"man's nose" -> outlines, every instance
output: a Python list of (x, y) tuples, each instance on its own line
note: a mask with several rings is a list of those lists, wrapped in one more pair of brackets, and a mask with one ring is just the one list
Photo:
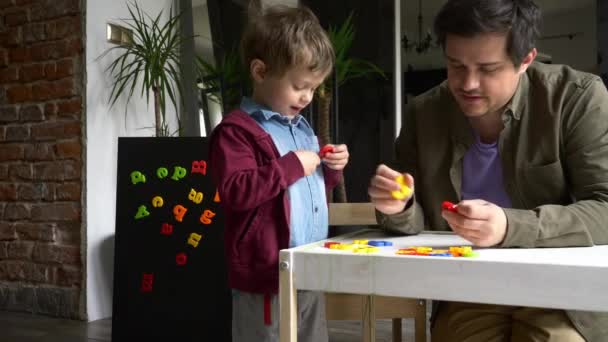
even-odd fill
[(462, 83), (462, 87), (464, 91), (471, 91), (475, 90), (479, 88), (479, 76), (474, 72), (467, 72), (463, 77)]

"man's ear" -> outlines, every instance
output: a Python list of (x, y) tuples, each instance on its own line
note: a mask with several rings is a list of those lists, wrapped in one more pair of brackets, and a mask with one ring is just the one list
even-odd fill
[(535, 59), (537, 55), (537, 51), (534, 47), (524, 58), (521, 63), (519, 70), (519, 74), (525, 72), (530, 65)]
[(267, 72), (265, 64), (262, 60), (258, 59), (253, 59), (250, 64), (250, 70), (251, 76), (254, 82), (261, 82), (263, 81), (265, 77)]

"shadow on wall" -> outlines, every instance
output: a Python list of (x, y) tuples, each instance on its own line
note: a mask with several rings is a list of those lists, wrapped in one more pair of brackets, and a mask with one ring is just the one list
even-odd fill
[(102, 283), (108, 287), (106, 288), (112, 289), (113, 285), (114, 251), (115, 241), (115, 237), (116, 236), (112, 235), (103, 240), (100, 247), (101, 265), (101, 269)]

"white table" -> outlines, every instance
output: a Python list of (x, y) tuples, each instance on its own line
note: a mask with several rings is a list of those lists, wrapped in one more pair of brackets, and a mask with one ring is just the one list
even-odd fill
[(450, 246), (471, 245), (468, 241), (452, 234), (440, 234), (427, 232), (413, 236), (389, 237), (379, 230), (366, 230), (333, 238), (327, 241), (350, 243), (355, 239), (386, 240), (393, 242), (393, 247), (382, 247), (380, 252), (372, 254), (356, 254), (352, 252), (327, 249), (323, 247), (324, 241), (280, 251), (280, 334), (282, 342), (293, 342), (297, 340), (296, 291), (300, 289), (344, 293), (369, 294), (388, 296), (483, 303), (595, 311), (608, 311), (608, 246), (581, 247), (573, 248), (493, 249), (474, 248), (480, 253), (477, 258), (458, 258), (396, 255), (396, 249), (417, 246), (443, 247)]

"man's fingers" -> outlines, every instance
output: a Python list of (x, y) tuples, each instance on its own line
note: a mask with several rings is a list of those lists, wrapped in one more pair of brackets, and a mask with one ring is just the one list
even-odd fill
[(458, 205), (458, 211), (460, 214), (469, 218), (480, 220), (485, 220), (490, 219), (494, 211), (493, 204), (484, 200), (476, 199), (474, 200), (465, 200), (461, 201)]
[(402, 175), (401, 173), (394, 170), (383, 164), (382, 164), (377, 167), (376, 171), (376, 175), (384, 177), (393, 180)]
[(401, 189), (400, 185), (393, 179), (391, 178), (387, 178), (383, 176), (376, 175), (372, 179), (370, 183), (370, 188), (376, 188), (381, 190), (390, 192), (391, 191), (397, 191)]
[(451, 225), (453, 224), (463, 228), (475, 230), (479, 231), (481, 226), (487, 222), (485, 219), (477, 219), (466, 216), (462, 213), (461, 208), (459, 203), (458, 209), (458, 213), (455, 213), (445, 210), (442, 211), (442, 217)]
[(481, 240), (481, 235), (479, 231), (477, 230), (466, 228), (453, 223), (449, 224), (453, 231), (460, 236), (473, 243), (476, 244)]

